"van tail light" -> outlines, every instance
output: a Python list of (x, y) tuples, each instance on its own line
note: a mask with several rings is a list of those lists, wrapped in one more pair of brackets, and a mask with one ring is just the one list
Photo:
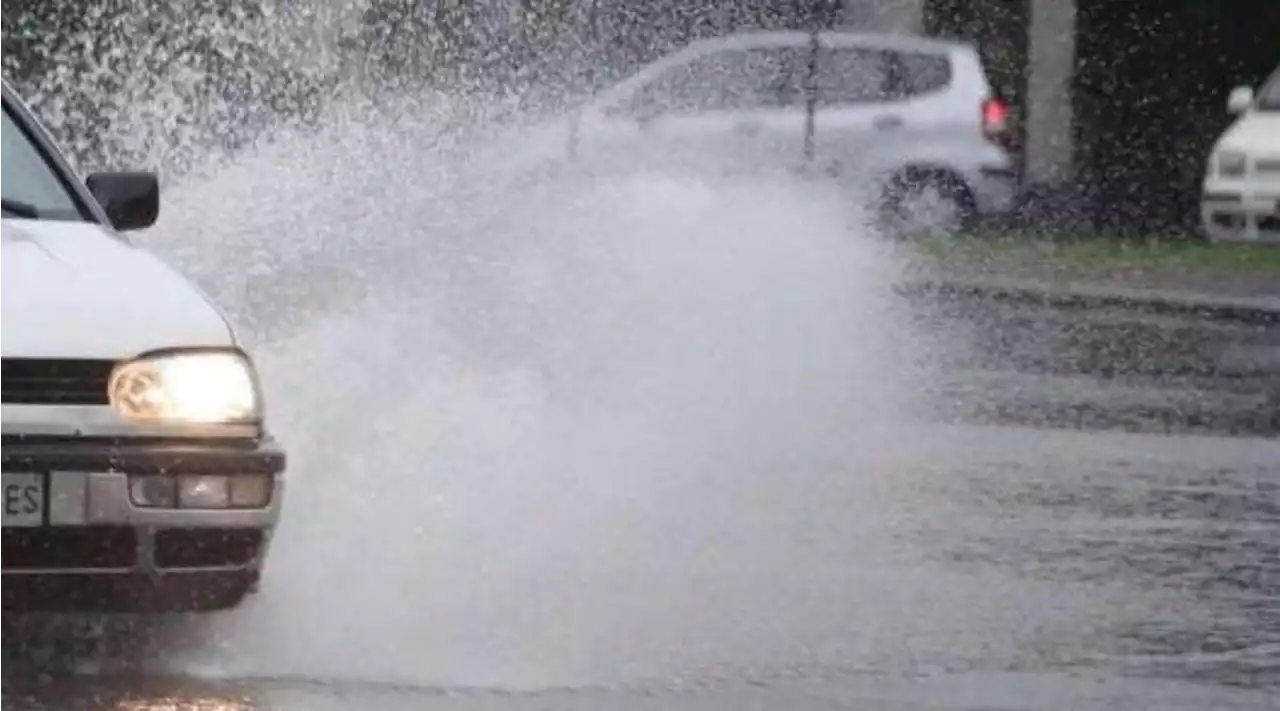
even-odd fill
[(981, 114), (983, 135), (988, 141), (1007, 148), (1011, 139), (1009, 127), (1010, 110), (1007, 104), (998, 99), (991, 98), (983, 101), (981, 107)]

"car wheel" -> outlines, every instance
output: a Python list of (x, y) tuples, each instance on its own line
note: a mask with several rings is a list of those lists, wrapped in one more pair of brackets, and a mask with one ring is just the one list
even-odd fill
[(880, 211), (881, 229), (890, 236), (906, 238), (948, 236), (960, 232), (967, 226), (973, 215), (972, 200), (966, 187), (960, 180), (946, 173), (921, 171), (909, 171), (896, 177), (885, 187), (881, 200)]

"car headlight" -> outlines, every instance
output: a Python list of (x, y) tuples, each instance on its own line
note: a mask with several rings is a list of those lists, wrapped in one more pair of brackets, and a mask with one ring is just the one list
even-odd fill
[(1246, 154), (1236, 151), (1224, 151), (1217, 154), (1215, 160), (1218, 176), (1231, 178), (1244, 176), (1247, 170), (1247, 158)]
[(113, 371), (109, 383), (110, 402), (122, 416), (137, 420), (186, 423), (248, 423), (260, 421), (261, 415), (257, 379), (251, 363), (242, 353), (228, 351), (198, 351), (166, 353), (143, 357), (120, 365)]

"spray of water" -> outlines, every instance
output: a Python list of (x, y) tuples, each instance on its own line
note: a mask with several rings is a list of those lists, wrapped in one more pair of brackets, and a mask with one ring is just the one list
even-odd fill
[[(430, 679), (452, 683), (542, 683), (663, 669), (653, 655), (708, 661), (700, 646), (770, 649), (780, 613), (810, 608), (789, 547), (805, 548), (803, 527), (833, 525), (854, 536), (877, 505), (860, 497), (846, 501), (832, 522), (815, 520), (815, 488), (848, 496), (882, 476), (872, 463), (905, 404), (889, 287), (894, 264), (861, 230), (849, 203), (822, 186), (798, 181), (715, 183), (658, 175), (631, 176), (563, 190), (524, 191), (499, 187), (512, 167), (486, 158), (484, 187), (455, 175), (434, 151), (407, 162), (390, 160), (345, 128), (315, 139), (333, 161), (342, 149), (373, 160), (372, 168), (353, 162), (340, 187), (318, 185), (325, 175), (286, 170), (298, 200), (279, 200), (279, 171), (261, 169), (182, 187), (151, 241), (207, 284), (225, 286), (218, 298), (245, 316), (274, 301), (276, 318), (258, 346), (277, 427), (294, 454), (287, 515), (262, 597), (216, 630), (229, 649), (217, 659), (240, 674), (296, 673)], [(239, 273), (255, 264), (271, 265), (238, 296)], [(233, 220), (209, 219), (231, 204)]]
[(181, 673), (400, 680), (446, 685), (543, 686), (710, 673), (716, 668), (779, 670), (804, 664), (919, 665), (913, 639), (929, 635), (936, 651), (963, 656), (964, 630), (982, 626), (981, 652), (991, 657), (992, 629), (1015, 630), (1019, 613), (1006, 598), (923, 567), (898, 536), (914, 513), (892, 460), (920, 437), (906, 415), (923, 377), (910, 366), (914, 351), (889, 293), (898, 265), (866, 231), (852, 200), (831, 187), (795, 178), (720, 180), (651, 174), (530, 185), (509, 129), (475, 120), (475, 101), (421, 93), (376, 111), (365, 101), (329, 102), (316, 129), (284, 131), (207, 174), (190, 174), (169, 191), (160, 225), (142, 240), (193, 276), (245, 327), (265, 373), (273, 425), (292, 453), (287, 507), (261, 594), (240, 610), (194, 624), (195, 640), (172, 642), (151, 662)]
[(282, 4), (269, 1), (180, 0), (176, 2), (104, 0), (87, 6), (75, 2), (15, 3), (6, 7), (4, 70), (6, 79), (15, 83), (75, 161), (88, 168), (129, 166), (161, 169), (163, 176), (214, 170), (229, 155), (266, 137), (268, 129), (312, 118), (336, 74), (335, 59), (314, 38), (314, 26)]

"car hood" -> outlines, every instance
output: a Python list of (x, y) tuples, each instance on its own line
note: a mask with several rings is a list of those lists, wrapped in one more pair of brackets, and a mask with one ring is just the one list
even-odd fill
[(1280, 111), (1251, 111), (1238, 119), (1223, 135), (1219, 141), (1219, 149), (1239, 150), (1248, 153), (1280, 154)]
[(5, 219), (1, 227), (3, 255), (0, 259), (0, 349), (5, 357), (44, 357), (124, 359), (151, 350), (172, 347), (222, 347), (234, 345), (234, 337), (224, 317), (194, 285), (152, 255), (92, 223)]

